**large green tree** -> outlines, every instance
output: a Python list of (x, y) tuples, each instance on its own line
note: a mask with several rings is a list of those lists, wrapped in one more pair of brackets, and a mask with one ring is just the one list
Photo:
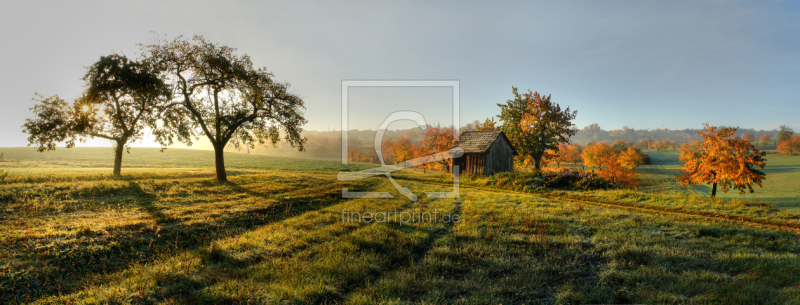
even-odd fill
[(170, 134), (158, 126), (157, 121), (159, 109), (168, 100), (169, 94), (168, 88), (155, 69), (141, 62), (129, 59), (123, 55), (114, 54), (103, 56), (95, 63), (87, 68), (87, 73), (83, 78), (87, 88), (81, 97), (77, 99), (70, 105), (57, 95), (46, 98), (38, 94), (33, 100), (38, 102), (31, 110), (36, 114), (36, 118), (26, 120), (22, 130), (28, 134), (29, 145), (36, 145), (38, 151), (54, 150), (58, 142), (66, 142), (67, 149), (73, 147), (77, 141), (84, 141), (88, 138), (101, 138), (111, 140), (114, 146), (115, 156), (113, 175), (120, 175), (123, 152), (130, 149), (129, 144), (142, 139), (145, 129), (149, 127), (163, 137)]
[(542, 157), (547, 149), (558, 152), (560, 143), (568, 143), (570, 137), (577, 132), (572, 121), (577, 116), (577, 111), (570, 111), (569, 107), (562, 110), (559, 104), (552, 103), (550, 95), (546, 96), (528, 90), (528, 93), (519, 94), (516, 87), (512, 87), (514, 99), (508, 100), (506, 104), (498, 104), (502, 112), (498, 116), (502, 125), (498, 128), (505, 133), (517, 151), (522, 156), (530, 156), (535, 160), (535, 169), (540, 169)]
[(170, 115), (165, 117), (166, 125), (176, 127), (182, 124), (171, 122), (187, 116), (214, 147), (217, 179), (221, 181), (227, 181), (224, 162), (224, 149), (228, 146), (235, 148), (242, 146), (250, 148), (270, 142), (274, 145), (279, 141), (281, 132), (285, 134), (284, 139), (293, 147), (303, 150), (306, 139), (301, 136), (302, 128), (306, 121), (303, 115), (304, 104), (301, 98), (289, 92), (289, 84), (273, 80), (274, 75), (263, 68), (254, 68), (249, 56), (236, 54), (236, 49), (212, 43), (197, 35), (191, 41), (179, 37), (171, 41), (161, 41), (157, 44), (141, 46), (153, 64), (163, 70), (175, 96), (173, 101)]

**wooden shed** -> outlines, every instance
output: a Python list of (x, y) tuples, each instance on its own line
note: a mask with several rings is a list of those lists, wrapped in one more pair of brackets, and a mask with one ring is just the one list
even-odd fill
[(453, 148), (460, 147), (464, 150), (464, 154), (453, 161), (453, 169), (455, 169), (455, 165), (459, 165), (459, 174), (491, 175), (498, 172), (512, 171), (514, 167), (513, 163), (514, 157), (517, 153), (508, 139), (502, 131), (465, 131), (459, 136), (458, 140), (454, 143)]

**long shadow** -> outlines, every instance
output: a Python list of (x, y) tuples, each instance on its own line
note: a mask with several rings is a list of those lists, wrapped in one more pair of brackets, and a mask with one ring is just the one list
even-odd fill
[[(134, 197), (143, 201), (138, 205), (161, 224), (158, 229), (144, 224), (129, 225), (106, 229), (106, 233), (87, 231), (79, 233), (81, 237), (73, 244), (57, 252), (36, 253), (23, 246), (17, 246), (16, 252), (33, 264), (45, 266), (36, 269), (6, 272), (0, 274), (0, 303), (10, 303), (27, 302), (46, 297), (71, 293), (81, 289), (85, 283), (83, 279), (93, 275), (117, 272), (156, 258), (206, 246), (218, 239), (245, 232), (253, 228), (287, 219), (300, 214), (324, 208), (338, 203), (342, 200), (338, 195), (340, 190), (334, 187), (325, 194), (316, 194), (313, 202), (303, 197), (280, 199), (278, 206), (291, 207), (291, 210), (285, 209), (274, 210), (276, 205), (266, 208), (251, 209), (245, 213), (225, 214), (221, 215), (213, 221), (199, 222), (186, 224), (171, 218), (153, 204), (157, 198), (154, 194), (148, 194), (132, 181), (129, 185)], [(251, 196), (267, 197), (274, 194), (255, 192), (233, 183), (224, 183), (238, 191), (245, 192)], [(290, 191), (302, 191), (301, 184)], [(368, 187), (365, 183), (356, 187)]]
[[(406, 227), (397, 227), (397, 230), (408, 230), (427, 233), (427, 237), (421, 242), (412, 246), (410, 259), (408, 256), (390, 256), (381, 269), (375, 272), (369, 273), (365, 279), (357, 279), (347, 283), (343, 283), (343, 288), (338, 293), (321, 295), (317, 296), (313, 302), (318, 304), (341, 303), (345, 303), (349, 294), (363, 287), (372, 285), (381, 279), (384, 275), (395, 270), (412, 266), (416, 264), (427, 255), (435, 243), (437, 239), (450, 234), (454, 225), (454, 222), (446, 222), (443, 228), (436, 228), (432, 229), (426, 226)], [(378, 253), (386, 253), (391, 251), (387, 248), (393, 246), (381, 243), (360, 241), (358, 244), (360, 249), (366, 251), (374, 251)], [(461, 214), (462, 202), (455, 202), (455, 206), (450, 214)], [(410, 207), (414, 202), (409, 202), (404, 208)], [(380, 224), (393, 226), (396, 224), (388, 223)]]

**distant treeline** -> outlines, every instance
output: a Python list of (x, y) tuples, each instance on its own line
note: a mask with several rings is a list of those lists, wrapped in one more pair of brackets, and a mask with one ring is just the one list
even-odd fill
[[(701, 140), (700, 136), (696, 134), (701, 129), (685, 129), (681, 130), (659, 129), (635, 129), (625, 126), (621, 129), (605, 130), (595, 123), (579, 130), (570, 140), (576, 144), (584, 145), (588, 143), (603, 142), (610, 144), (620, 140), (632, 143), (639, 143), (647, 139), (657, 142), (666, 139), (676, 144), (689, 143), (693, 140)], [(256, 148), (249, 153), (279, 156), (285, 156), (330, 159), (341, 159), (341, 131), (304, 131), (303, 135), (308, 139), (305, 152), (298, 152), (288, 145), (279, 142), (277, 147)], [(376, 130), (349, 130), (348, 135), (348, 148), (353, 149), (357, 148), (372, 149)], [(419, 143), (422, 133), (422, 129), (416, 128), (414, 129), (387, 130), (383, 137), (383, 140), (402, 137), (414, 144)], [(741, 138), (747, 133), (757, 139), (766, 134), (775, 139), (779, 131), (775, 129), (768, 131), (742, 128), (736, 131), (735, 135)], [(462, 126), (461, 130), (474, 130), (478, 121)]]
[[(596, 123), (585, 127), (579, 131), (576, 135), (570, 138), (571, 141), (582, 145), (592, 142), (601, 142), (612, 143), (618, 140), (624, 140), (628, 142), (638, 143), (645, 139), (649, 139), (655, 141), (661, 141), (665, 138), (678, 144), (689, 143), (693, 140), (701, 140), (702, 138), (695, 133), (702, 131), (701, 129), (685, 129), (681, 130), (659, 129), (635, 129), (625, 126), (621, 129), (611, 130), (604, 130)], [(779, 131), (776, 128), (770, 131), (741, 128), (733, 135), (743, 138), (745, 134), (749, 134), (758, 140), (762, 135), (769, 135), (772, 139), (776, 138)]]

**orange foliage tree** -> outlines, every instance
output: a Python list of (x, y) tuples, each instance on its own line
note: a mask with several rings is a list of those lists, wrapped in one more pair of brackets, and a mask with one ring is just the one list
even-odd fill
[(782, 142), (778, 144), (777, 149), (780, 153), (793, 154), (800, 152), (800, 133), (799, 135), (795, 135)]
[(768, 134), (764, 134), (760, 136), (759, 140), (762, 145), (766, 145), (773, 141), (770, 135)]
[(751, 184), (756, 184), (761, 187), (766, 174), (754, 167), (764, 168), (765, 164), (763, 157), (764, 153), (759, 151), (749, 142), (742, 140), (737, 140), (730, 138), (738, 128), (731, 128), (727, 127), (717, 130), (717, 128), (704, 123), (705, 129), (701, 132), (697, 132), (704, 140), (695, 147), (689, 145), (681, 147), (680, 160), (684, 162), (681, 173), (677, 178), (685, 187), (690, 184), (695, 185), (706, 183), (712, 184), (711, 197), (715, 197), (718, 184), (725, 193), (732, 188), (743, 194), (745, 189), (754, 192)]
[(573, 143), (571, 143), (568, 145), (560, 142), (558, 151), (554, 152), (548, 150), (549, 154), (547, 160), (554, 162), (559, 168), (561, 163), (577, 163), (581, 161), (580, 153), (581, 149), (580, 145)]
[(643, 163), (643, 157), (639, 152), (632, 148), (619, 152), (615, 151), (610, 145), (601, 142), (586, 147), (581, 155), (586, 165), (600, 168), (598, 175), (612, 183), (623, 186), (632, 187), (638, 186), (639, 181), (638, 174), (633, 169)]
[(348, 156), (350, 161), (354, 162), (373, 163), (378, 163), (377, 157), (374, 151), (369, 151), (359, 148), (355, 148), (357, 149), (352, 149), (348, 151)]
[(413, 146), (409, 140), (403, 137), (399, 137), (394, 139), (390, 138), (382, 142), (381, 148), (384, 160), (386, 164), (396, 164), (414, 158), (414, 150)]
[(629, 169), (633, 169), (644, 163), (644, 160), (642, 155), (632, 147), (629, 147), (627, 150), (620, 152), (618, 156), (617, 161), (622, 167)]
[(753, 142), (755, 141), (755, 137), (751, 134), (749, 133), (745, 133), (743, 134), (742, 135), (742, 139), (749, 142)]
[[(415, 157), (422, 157), (442, 152), (448, 151), (453, 146), (455, 135), (454, 129), (449, 127), (428, 126), (423, 132), (421, 141), (415, 151)], [(422, 167), (425, 169), (433, 169), (430, 165), (434, 165), (438, 164), (444, 171), (450, 171), (450, 166), (452, 163), (452, 159), (445, 159), (436, 162), (436, 164), (428, 164), (428, 167)]]

